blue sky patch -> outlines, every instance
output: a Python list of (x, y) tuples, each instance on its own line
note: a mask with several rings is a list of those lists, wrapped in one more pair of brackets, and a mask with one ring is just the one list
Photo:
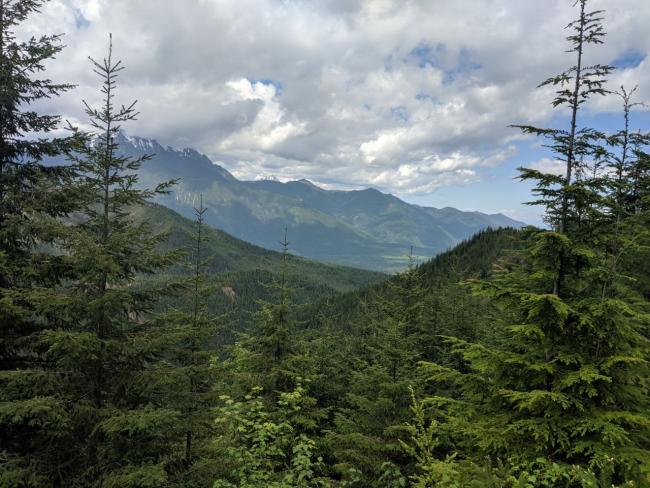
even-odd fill
[(421, 101), (429, 101), (432, 103), (438, 103), (437, 99), (433, 96), (429, 94), (422, 92), (420, 92), (415, 95), (416, 100)]
[(481, 65), (473, 60), (471, 51), (466, 48), (461, 48), (456, 56), (450, 53), (446, 45), (439, 43), (434, 46), (427, 43), (422, 42), (411, 50), (404, 60), (406, 63), (415, 62), (421, 68), (433, 67), (441, 70), (443, 74), (443, 84), (451, 84), (463, 75), (471, 72), (480, 69)]
[(481, 69), (481, 65), (473, 61), (471, 52), (465, 48), (461, 48), (458, 57), (457, 63), (455, 67), (444, 71), (445, 76), (444, 81), (446, 83), (451, 83), (461, 76), (468, 73)]
[(647, 57), (647, 53), (643, 53), (637, 50), (629, 49), (620, 54), (616, 59), (610, 63), (617, 68), (622, 69), (628, 69), (635, 68), (641, 64), (645, 59)]
[(283, 86), (281, 82), (274, 80), (266, 78), (262, 78), (264, 79), (251, 79), (250, 81), (252, 84), (257, 83), (261, 83), (268, 86), (272, 86), (275, 87), (276, 95), (276, 97), (280, 95), (283, 89)]
[(420, 68), (424, 68), (430, 66), (441, 68), (445, 57), (448, 55), (446, 46), (440, 43), (433, 46), (427, 43), (422, 42), (410, 51), (407, 57), (415, 60)]

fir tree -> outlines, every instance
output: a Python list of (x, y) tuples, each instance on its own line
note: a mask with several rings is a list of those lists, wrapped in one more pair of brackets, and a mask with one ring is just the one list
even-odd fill
[(206, 300), (214, 291), (214, 287), (208, 285), (206, 270), (212, 260), (206, 255), (205, 245), (208, 241), (203, 217), (207, 209), (203, 205), (201, 196), (198, 208), (194, 208), (196, 219), (196, 230), (188, 264), (191, 275), (182, 285), (184, 289), (178, 295), (187, 305), (183, 308), (174, 307), (162, 314), (157, 321), (157, 326), (151, 330), (149, 340), (160, 345), (159, 362), (145, 374), (143, 386), (152, 402), (161, 407), (171, 408), (179, 413), (179, 424), (169, 432), (170, 445), (179, 443), (174, 438), (174, 432), (183, 432), (182, 457), (177, 455), (178, 469), (168, 468), (173, 474), (172, 481), (180, 486), (202, 486), (210, 484), (216, 461), (212, 457), (210, 446), (213, 430), (213, 411), (217, 401), (214, 390), (217, 379), (217, 371), (212, 365), (213, 357), (216, 353), (213, 349), (222, 318), (208, 313)]
[(352, 365), (348, 389), (343, 405), (337, 412), (335, 420), (335, 431), (328, 434), (328, 442), (338, 462), (337, 469), (341, 472), (354, 468), (362, 472), (367, 486), (405, 486), (406, 477), (401, 473), (407, 463), (399, 440), (407, 438), (403, 424), (410, 417), (408, 387), (414, 383), (416, 367), (423, 345), (421, 341), (425, 302), (425, 289), (422, 284), (422, 277), (411, 252), (407, 270), (391, 279), (376, 293), (364, 318), (365, 338), (356, 351), (357, 360)]
[(290, 392), (300, 383), (314, 374), (310, 359), (297, 339), (294, 307), (292, 303), (292, 295), (294, 291), (289, 284), (289, 259), (287, 233), (285, 228), (284, 239), (279, 243), (282, 247), (282, 259), (279, 271), (279, 276), (275, 277), (269, 287), (273, 300), (261, 300), (255, 316), (255, 326), (251, 334), (245, 334), (235, 347), (231, 358), (226, 366), (237, 376), (241, 395), (246, 394), (252, 387), (262, 387), (266, 398), (271, 402), (275, 401), (279, 392)]
[(270, 289), (274, 296), (271, 301), (260, 301), (260, 307), (255, 316), (256, 321), (251, 333), (243, 334), (239, 342), (232, 348), (230, 357), (220, 365), (224, 381), (220, 389), (225, 393), (224, 397), (233, 398), (248, 403), (251, 391), (255, 391), (255, 402), (262, 400), (265, 405), (264, 409), (275, 419), (287, 414), (283, 401), (299, 393), (300, 407), (294, 411), (291, 417), (293, 436), (315, 436), (322, 426), (322, 422), (327, 415), (327, 409), (321, 408), (311, 388), (312, 381), (318, 378), (315, 360), (310, 354), (306, 343), (302, 341), (295, 321), (295, 311), (291, 298), (293, 291), (289, 284), (289, 259), (287, 233), (285, 228), (284, 239), (280, 242), (283, 254), (278, 277), (274, 277)]
[(163, 183), (153, 190), (142, 190), (137, 187), (137, 170), (150, 156), (134, 159), (119, 155), (116, 137), (124, 123), (137, 117), (133, 104), (116, 108), (114, 101), (117, 76), (124, 68), (112, 58), (112, 42), (107, 57), (101, 62), (91, 61), (95, 71), (102, 79), (103, 104), (99, 109), (86, 105), (86, 112), (95, 131), (71, 156), (78, 173), (75, 184), (81, 189), (84, 196), (77, 225), (72, 226), (62, 246), (73, 268), (74, 279), (64, 283), (61, 292), (65, 297), (57, 326), (40, 334), (39, 341), (48, 367), (61, 372), (63, 381), (59, 388), (72, 426), (75, 454), (71, 459), (70, 471), (66, 476), (64, 486), (156, 486), (167, 480), (166, 461), (175, 445), (168, 440), (169, 433), (179, 424), (179, 413), (171, 407), (151, 404), (142, 385), (148, 365), (157, 359), (160, 346), (146, 332), (152, 325), (150, 312), (154, 304), (165, 291), (160, 287), (136, 282), (139, 276), (149, 274), (177, 260), (176, 253), (161, 253), (156, 248), (165, 236), (152, 233), (148, 223), (135, 224), (128, 213), (132, 207), (146, 204), (151, 197), (166, 190), (170, 183)]
[[(589, 199), (588, 191), (589, 187), (582, 184), (580, 177), (584, 170), (584, 158), (593, 156), (599, 152), (597, 143), (603, 134), (590, 128), (580, 127), (578, 117), (581, 107), (594, 95), (604, 96), (609, 92), (605, 89), (606, 77), (614, 68), (610, 66), (598, 64), (587, 66), (584, 61), (585, 49), (591, 44), (602, 44), (605, 33), (602, 24), (602, 10), (587, 12), (587, 0), (577, 0), (575, 4), (579, 7), (579, 17), (567, 26), (572, 33), (566, 38), (570, 45), (569, 51), (576, 54), (576, 64), (567, 70), (542, 82), (538, 87), (551, 86), (558, 88), (552, 103), (553, 107), (568, 108), (570, 115), (569, 129), (544, 128), (522, 125), (516, 125), (523, 133), (542, 137), (548, 140), (546, 147), (550, 148), (557, 159), (565, 164), (565, 176), (560, 176), (528, 168), (520, 168), (522, 180), (536, 180), (536, 186), (532, 192), (540, 197), (529, 204), (546, 206), (546, 219), (560, 234), (564, 234), (570, 226), (579, 224), (585, 198)], [(561, 257), (557, 275), (553, 283), (553, 292), (558, 295), (567, 266)]]
[(40, 114), (32, 108), (34, 103), (59, 95), (73, 87), (68, 84), (56, 83), (41, 75), (47, 62), (55, 58), (62, 48), (59, 35), (47, 35), (22, 41), (16, 37), (15, 30), (37, 12), (45, 2), (33, 0), (0, 0), (0, 370), (0, 486), (45, 486), (59, 483), (68, 463), (66, 446), (70, 435), (70, 423), (65, 411), (65, 404), (57, 394), (57, 371), (48, 370), (32, 339), (43, 330), (51, 327), (56, 320), (52, 313), (61, 302), (51, 288), (71, 274), (66, 257), (50, 252), (65, 234), (65, 227), (56, 219), (75, 209), (77, 202), (74, 192), (69, 191), (68, 183), (72, 173), (65, 167), (43, 165), (43, 158), (58, 158), (73, 143), (72, 139), (47, 137), (59, 126), (59, 116)]
[(282, 260), (279, 280), (272, 285), (272, 289), (276, 294), (276, 302), (263, 302), (259, 314), (260, 333), (258, 338), (259, 350), (263, 374), (270, 380), (269, 392), (290, 391), (293, 382), (292, 373), (286, 366), (287, 359), (295, 352), (294, 343), (295, 326), (294, 319), (291, 314), (291, 297), (293, 292), (288, 283), (288, 250), (287, 229), (285, 228), (284, 238), (281, 242), (282, 250)]
[[(649, 482), (650, 426), (647, 377), (648, 373), (647, 305), (626, 279), (626, 262), (632, 252), (648, 257), (648, 247), (620, 245), (625, 242), (647, 243), (647, 213), (638, 218), (646, 222), (644, 227), (620, 211), (618, 189), (630, 186), (629, 174), (615, 174), (613, 192), (603, 190), (601, 174), (570, 185), (571, 171), (578, 169), (576, 155), (582, 155), (581, 163), (598, 165), (606, 150), (595, 145), (603, 137), (590, 130), (573, 133), (573, 129), (555, 140), (563, 144), (553, 147), (567, 158), (567, 178), (558, 180), (559, 191), (548, 189), (549, 176), (525, 169), (523, 177), (538, 179), (537, 191), (542, 195), (548, 221), (557, 223), (559, 232), (528, 230), (519, 248), (500, 260), (498, 273), (492, 280), (473, 282), (474, 292), (490, 298), (512, 322), (500, 329), (491, 343), (474, 343), (456, 338), (447, 339), (463, 362), (459, 369), (426, 362), (422, 368), (443, 393), (426, 399), (432, 406), (442, 447), (436, 445), (438, 461), (449, 453), (454, 469), (488, 472), (503, 466), (500, 477), (507, 486), (561, 486), (568, 487), (615, 486), (644, 486)], [(572, 25), (579, 33), (571, 38), (580, 53), (585, 42), (600, 42), (603, 34), (597, 13), (584, 14), (585, 1), (580, 1), (581, 19)], [(585, 89), (572, 92), (573, 108), (592, 93), (604, 93), (600, 82), (590, 81), (589, 72), (581, 77)], [(620, 220), (615, 245), (602, 219)], [(612, 248), (618, 249), (620, 266), (608, 266)], [(613, 163), (621, 166), (624, 152), (619, 152)], [(608, 69), (598, 66), (591, 73), (604, 74)], [(565, 102), (561, 92), (554, 102), (555, 106)], [(530, 131), (546, 137), (546, 131)], [(571, 125), (575, 129), (575, 110)]]
[[(622, 260), (643, 255), (643, 247), (648, 245), (646, 214), (643, 204), (644, 198), (643, 194), (644, 188), (647, 196), (648, 169), (647, 165), (648, 155), (645, 151), (650, 143), (650, 134), (631, 131), (631, 115), (634, 108), (644, 104), (632, 101), (637, 88), (627, 91), (623, 86), (615, 93), (622, 101), (623, 123), (621, 129), (606, 138), (607, 146), (598, 184), (603, 194), (599, 204), (600, 215), (598, 233), (603, 257), (602, 278), (602, 297), (611, 296), (611, 288), (616, 285), (613, 281), (621, 266), (627, 265)], [(639, 278), (639, 270), (629, 266), (628, 270)]]

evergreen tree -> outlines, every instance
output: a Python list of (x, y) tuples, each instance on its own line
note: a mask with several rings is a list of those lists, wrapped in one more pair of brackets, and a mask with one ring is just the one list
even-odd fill
[(199, 207), (194, 209), (196, 217), (196, 230), (188, 264), (191, 274), (183, 285), (183, 291), (177, 295), (185, 301), (185, 308), (170, 308), (157, 319), (157, 326), (151, 329), (149, 340), (160, 345), (159, 362), (143, 376), (143, 386), (152, 402), (159, 407), (171, 408), (179, 413), (179, 425), (173, 427), (169, 433), (170, 444), (178, 444), (177, 440), (173, 438), (175, 432), (183, 432), (183, 443), (182, 457), (176, 456), (178, 468), (167, 468), (174, 476), (169, 480), (179, 486), (206, 486), (211, 484), (216, 462), (209, 447), (213, 439), (213, 410), (218, 403), (214, 390), (217, 379), (217, 371), (212, 365), (213, 357), (216, 353), (213, 348), (220, 326), (220, 318), (208, 312), (206, 300), (215, 290), (207, 284), (208, 277), (206, 270), (210, 264), (211, 259), (205, 255), (205, 245), (208, 241), (203, 217), (207, 209), (203, 205), (201, 196)]
[[(543, 137), (549, 141), (546, 145), (558, 160), (565, 163), (565, 176), (560, 176), (528, 168), (520, 168), (522, 180), (536, 180), (536, 186), (532, 192), (540, 197), (529, 204), (546, 206), (546, 221), (561, 234), (565, 234), (570, 226), (579, 225), (586, 200), (591, 199), (589, 187), (583, 184), (581, 176), (584, 172), (584, 159), (599, 153), (598, 141), (603, 134), (588, 127), (580, 127), (578, 117), (581, 107), (594, 95), (604, 96), (609, 92), (604, 88), (606, 81), (605, 77), (614, 69), (610, 66), (598, 64), (587, 66), (584, 62), (584, 51), (591, 44), (602, 44), (605, 33), (601, 22), (603, 10), (587, 11), (587, 0), (577, 0), (576, 4), (579, 8), (579, 17), (566, 27), (573, 32), (566, 38), (570, 45), (569, 51), (576, 54), (576, 64), (567, 70), (542, 82), (539, 86), (552, 86), (557, 88), (556, 95), (552, 102), (553, 107), (567, 107), (570, 113), (569, 129), (545, 128), (523, 125), (516, 125), (523, 133)], [(553, 293), (558, 294), (568, 265), (564, 264), (564, 258), (560, 257), (559, 269), (553, 284)]]
[[(221, 386), (222, 398), (227, 404), (223, 413), (228, 412), (231, 406), (236, 409), (253, 407), (256, 412), (261, 408), (258, 402), (263, 402), (264, 414), (280, 424), (282, 430), (288, 428), (292, 439), (300, 443), (284, 453), (294, 451), (295, 455), (308, 448), (296, 461), (302, 460), (311, 466), (312, 451), (319, 447), (314, 443), (327, 415), (327, 410), (319, 405), (311, 387), (313, 380), (318, 379), (315, 360), (311, 355), (296, 326), (294, 305), (291, 300), (293, 290), (289, 285), (289, 258), (286, 228), (284, 238), (281, 242), (283, 255), (279, 277), (275, 277), (269, 289), (274, 293), (273, 301), (260, 301), (260, 307), (256, 315), (256, 323), (251, 333), (243, 334), (240, 340), (232, 349), (230, 355), (221, 365), (220, 371), (224, 380)], [(255, 430), (247, 433), (243, 437), (250, 435), (258, 442), (257, 436), (272, 436), (261, 447), (241, 446), (234, 449), (226, 449), (226, 456), (251, 448), (258, 455), (266, 456), (263, 452), (268, 446), (270, 455), (279, 448), (272, 446), (274, 434), (268, 433), (263, 425), (255, 426), (259, 419), (245, 419), (243, 424)], [(270, 486), (307, 486), (307, 478), (303, 479), (304, 475), (297, 475), (296, 484), (274, 484), (270, 481), (278, 479), (273, 472), (261, 473), (256, 471), (252, 478), (240, 478), (241, 486), (254, 486), (253, 481), (267, 480)], [(235, 433), (226, 431), (221, 433), (218, 444)], [(293, 406), (286, 403), (291, 398), (299, 399), (299, 405)], [(286, 426), (286, 417), (290, 414), (290, 429)]]
[(48, 137), (59, 125), (59, 116), (40, 114), (32, 108), (34, 103), (59, 95), (73, 87), (68, 84), (56, 83), (41, 75), (47, 62), (61, 52), (60, 35), (46, 35), (21, 42), (15, 35), (16, 29), (39, 11), (44, 2), (35, 0), (0, 0), (0, 439), (0, 486), (45, 486), (61, 482), (61, 472), (67, 464), (65, 445), (70, 434), (70, 424), (65, 412), (65, 404), (57, 395), (57, 371), (48, 370), (31, 338), (53, 325), (52, 312), (60, 303), (51, 288), (70, 275), (66, 257), (50, 252), (66, 232), (57, 219), (76, 208), (76, 197), (67, 184), (72, 174), (66, 167), (43, 164), (43, 158), (58, 158), (74, 142), (69, 138), (54, 138)]
[(244, 395), (254, 387), (262, 387), (266, 399), (273, 404), (279, 393), (292, 391), (296, 386), (313, 377), (315, 373), (312, 362), (299, 340), (295, 320), (295, 312), (291, 297), (294, 291), (289, 284), (289, 259), (287, 234), (285, 229), (284, 239), (280, 242), (283, 255), (278, 277), (268, 286), (274, 298), (269, 301), (263, 300), (259, 302), (259, 308), (255, 316), (255, 326), (251, 334), (245, 334), (236, 346), (226, 366), (237, 379), (239, 394)]
[[(71, 156), (78, 173), (75, 183), (84, 196), (77, 225), (71, 226), (62, 247), (70, 262), (74, 279), (63, 282), (60, 292), (64, 297), (57, 313), (60, 318), (57, 325), (39, 335), (39, 345), (48, 368), (58, 372), (60, 380), (57, 393), (63, 403), (72, 436), (67, 452), (73, 451), (62, 484), (66, 486), (158, 486), (167, 480), (166, 461), (175, 445), (168, 440), (169, 432), (179, 424), (179, 412), (167, 406), (162, 407), (149, 402), (142, 381), (148, 367), (157, 357), (159, 346), (146, 332), (151, 326), (150, 310), (165, 289), (135, 282), (140, 275), (152, 273), (176, 260), (176, 253), (160, 253), (156, 247), (165, 237), (152, 233), (148, 223), (134, 224), (129, 215), (129, 208), (146, 204), (151, 197), (166, 190), (170, 183), (163, 183), (153, 190), (137, 189), (137, 170), (149, 157), (133, 159), (119, 155), (116, 139), (122, 123), (133, 120), (137, 114), (133, 104), (116, 108), (114, 104), (117, 77), (123, 67), (112, 59), (112, 43), (108, 55), (101, 63), (91, 60), (95, 71), (102, 79), (103, 105), (96, 109), (86, 104), (86, 112), (95, 131)], [(181, 432), (174, 432), (175, 439), (180, 438)]]
[[(595, 145), (603, 137), (591, 130), (574, 131), (576, 126), (574, 109), (570, 131), (549, 132), (524, 128), (528, 132), (554, 137), (554, 149), (564, 156), (568, 167), (565, 179), (556, 179), (532, 170), (523, 170), (523, 177), (537, 179), (548, 221), (556, 224), (559, 232), (528, 230), (519, 249), (502, 259), (495, 279), (473, 283), (474, 292), (489, 297), (513, 321), (498, 330), (493, 343), (474, 343), (453, 337), (447, 339), (463, 362), (458, 369), (428, 362), (423, 369), (444, 393), (428, 398), (440, 440), (433, 448), (437, 462), (446, 458), (455, 475), (500, 470), (499, 477), (505, 486), (550, 486), (567, 487), (644, 486), (649, 483), (650, 425), (648, 398), (648, 374), (647, 303), (627, 281), (625, 262), (635, 252), (648, 260), (648, 246), (620, 244), (647, 242), (647, 213), (633, 219), (621, 212), (619, 188), (629, 187), (630, 178), (626, 171), (614, 175), (613, 191), (606, 192), (597, 169), (606, 150)], [(590, 78), (608, 72), (608, 67), (597, 66), (582, 74), (579, 61), (574, 92), (560, 92), (554, 103), (557, 107), (568, 99), (575, 109), (592, 93), (605, 93), (601, 83)], [(585, 1), (580, 1), (580, 20), (569, 25), (578, 32), (569, 38), (581, 57), (583, 44), (601, 41), (603, 33), (598, 12), (585, 14)], [(596, 168), (595, 175), (571, 182), (571, 172), (586, 166)], [(619, 220), (614, 242), (608, 225), (600, 225), (607, 219)], [(414, 439), (416, 447), (428, 439), (421, 428)], [(623, 151), (610, 160), (623, 167)], [(608, 265), (615, 247), (619, 266)], [(453, 480), (440, 486), (459, 486)], [(549, 189), (551, 180), (560, 189)]]
[(343, 405), (337, 412), (335, 420), (335, 430), (328, 435), (328, 442), (338, 462), (338, 470), (343, 473), (353, 468), (362, 472), (366, 486), (397, 487), (406, 485), (406, 477), (401, 473), (407, 463), (399, 440), (407, 438), (403, 425), (410, 416), (408, 388), (416, 381), (416, 365), (424, 345), (421, 341), (425, 300), (425, 290), (422, 284), (422, 277), (411, 253), (407, 270), (391, 279), (373, 298), (372, 304), (364, 319), (365, 336), (355, 355), (357, 361), (352, 364), (348, 389)]
[(59, 35), (45, 35), (20, 42), (15, 36), (14, 30), (31, 16), (37, 13), (44, 2), (40, 0), (1, 0), (0, 5), (0, 236), (1, 249), (11, 267), (2, 276), (3, 286), (8, 287), (19, 281), (20, 269), (32, 254), (34, 242), (38, 240), (38, 223), (33, 220), (40, 214), (52, 216), (65, 214), (69, 202), (53, 191), (60, 190), (56, 185), (68, 172), (60, 166), (48, 167), (42, 164), (43, 158), (61, 156), (72, 143), (71, 138), (35, 138), (26, 136), (34, 134), (48, 134), (58, 127), (61, 118), (56, 115), (44, 115), (32, 110), (30, 106), (40, 100), (57, 96), (71, 89), (74, 85), (57, 83), (45, 78), (38, 78), (47, 61), (54, 58), (62, 49)]
[[(608, 149), (605, 153), (599, 182), (599, 186), (603, 194), (599, 204), (600, 215), (598, 233), (603, 255), (604, 265), (601, 270), (603, 283), (602, 297), (610, 296), (611, 287), (616, 285), (613, 281), (620, 268), (626, 266), (636, 279), (643, 279), (643, 267), (629, 266), (629, 255), (634, 259), (643, 255), (642, 247), (649, 245), (646, 220), (647, 206), (642, 202), (647, 201), (648, 181), (648, 155), (645, 151), (650, 144), (650, 133), (632, 132), (630, 127), (633, 108), (644, 104), (632, 101), (637, 88), (627, 91), (623, 86), (615, 93), (622, 101), (623, 123), (621, 129), (606, 139)], [(628, 263), (620, 261), (627, 259)]]
[(282, 261), (279, 280), (271, 286), (277, 297), (275, 302), (262, 302), (258, 318), (260, 327), (260, 333), (256, 342), (256, 349), (259, 354), (261, 371), (268, 381), (268, 392), (290, 391), (293, 387), (295, 373), (288, 365), (288, 361), (295, 352), (295, 327), (294, 318), (291, 314), (291, 296), (293, 291), (288, 285), (288, 248), (287, 231), (285, 227), (284, 238), (281, 242), (282, 250)]

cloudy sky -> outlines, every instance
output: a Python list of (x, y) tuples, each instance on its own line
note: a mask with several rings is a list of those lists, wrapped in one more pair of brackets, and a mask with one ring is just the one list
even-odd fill
[[(49, 77), (78, 84), (76, 90), (46, 105), (74, 122), (84, 123), (80, 100), (98, 101), (98, 82), (86, 57), (103, 58), (112, 31), (116, 56), (128, 67), (120, 76), (119, 101), (139, 100), (140, 119), (125, 128), (129, 134), (155, 138), (165, 145), (197, 148), (240, 178), (308, 179), (329, 188), (373, 187), (419, 204), (506, 213), (532, 223), (539, 223), (538, 211), (522, 205), (529, 197), (529, 186), (512, 180), (519, 164), (554, 169), (554, 163), (535, 140), (523, 138), (508, 124), (566, 124), (566, 116), (550, 109), (551, 92), (534, 88), (540, 81), (574, 64), (566, 49), (564, 26), (576, 16), (570, 0), (51, 0), (39, 16), (31, 18), (25, 33), (64, 32), (66, 48), (49, 68)], [(591, 9), (605, 9), (606, 43), (586, 51), (586, 63), (612, 63), (620, 67), (610, 79), (610, 88), (639, 86), (639, 100), (650, 102), (650, 0), (591, 0)], [(613, 97), (592, 102), (580, 121), (613, 131), (620, 121), (618, 102)], [(632, 121), (641, 128), (650, 129), (650, 113), (642, 109)]]

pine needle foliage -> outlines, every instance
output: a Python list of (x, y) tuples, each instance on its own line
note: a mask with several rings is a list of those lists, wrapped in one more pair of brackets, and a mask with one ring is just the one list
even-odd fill
[[(187, 251), (189, 259), (186, 263), (190, 276), (180, 284), (181, 289), (176, 293), (176, 299), (182, 299), (184, 307), (172, 307), (156, 318), (156, 327), (151, 328), (149, 341), (160, 345), (159, 361), (143, 375), (143, 390), (147, 391), (151, 402), (161, 407), (171, 408), (179, 413), (178, 422), (169, 432), (170, 445), (182, 445), (181, 449), (175, 451), (167, 469), (171, 476), (167, 483), (173, 486), (205, 486), (212, 477), (219, 462), (212, 458), (211, 444), (213, 439), (213, 411), (217, 404), (216, 386), (219, 372), (213, 365), (216, 354), (213, 346), (224, 321), (224, 317), (209, 313), (206, 302), (215, 291), (215, 287), (209, 285), (207, 270), (213, 259), (207, 255), (206, 246), (208, 242), (203, 216), (207, 210), (203, 205), (201, 196), (199, 206), (195, 208), (195, 229), (192, 246)], [(177, 432), (181, 432), (181, 438), (174, 438)]]
[(531, 134), (548, 140), (546, 147), (550, 149), (556, 158), (565, 164), (565, 176), (558, 176), (527, 168), (520, 168), (522, 180), (532, 179), (538, 182), (534, 191), (540, 198), (530, 204), (543, 204), (547, 207), (546, 220), (561, 233), (565, 233), (574, 218), (571, 207), (580, 194), (581, 188), (575, 185), (581, 171), (584, 157), (593, 155), (597, 149), (594, 145), (594, 140), (599, 138), (601, 134), (593, 129), (580, 126), (578, 118), (582, 107), (592, 96), (603, 96), (609, 93), (605, 86), (607, 76), (614, 70), (612, 66), (599, 64), (587, 65), (584, 60), (585, 50), (591, 45), (598, 45), (604, 43), (603, 10), (587, 11), (588, 0), (576, 0), (575, 5), (579, 10), (579, 17), (567, 25), (570, 35), (566, 38), (570, 46), (567, 52), (574, 53), (576, 57), (576, 64), (559, 74), (546, 79), (538, 87), (552, 86), (557, 90), (551, 104), (556, 108), (567, 108), (570, 113), (570, 124), (568, 129), (546, 128), (524, 125), (513, 125), (521, 130), (525, 134)]
[(409, 387), (416, 379), (416, 366), (421, 354), (425, 308), (423, 278), (411, 253), (407, 269), (387, 282), (383, 288), (377, 291), (363, 319), (364, 335), (349, 376), (349, 383), (343, 404), (336, 412), (335, 429), (327, 434), (327, 443), (337, 460), (336, 470), (342, 474), (353, 468), (361, 472), (367, 486), (406, 486), (407, 479), (402, 469), (407, 463), (400, 442), (408, 437), (404, 424), (409, 419)]
[(314, 376), (313, 363), (297, 338), (295, 306), (292, 302), (292, 296), (295, 290), (289, 284), (289, 243), (285, 229), (284, 238), (280, 243), (283, 255), (278, 277), (267, 286), (272, 298), (268, 300), (260, 300), (258, 309), (254, 317), (254, 325), (249, 333), (242, 334), (240, 341), (235, 345), (232, 355), (225, 366), (234, 376), (241, 395), (245, 395), (253, 387), (263, 387), (265, 398), (272, 404), (277, 400), (279, 392), (288, 392)]

